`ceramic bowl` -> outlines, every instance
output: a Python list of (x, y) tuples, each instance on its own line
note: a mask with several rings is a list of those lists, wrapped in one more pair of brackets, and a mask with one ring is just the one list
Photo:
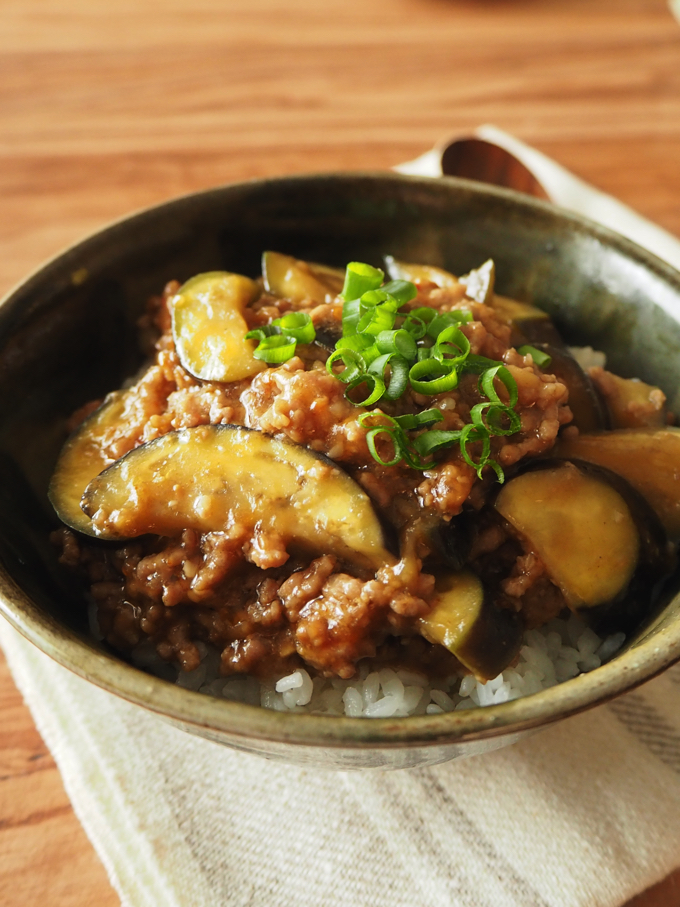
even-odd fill
[(116, 222), (53, 259), (7, 296), (0, 306), (0, 589), (2, 614), (25, 636), (55, 660), (86, 679), (198, 735), (265, 756), (325, 767), (388, 768), (434, 763), (507, 745), (522, 735), (607, 700), (654, 676), (680, 657), (680, 574), (670, 581), (654, 613), (613, 660), (597, 670), (527, 698), (487, 708), (431, 716), (372, 720), (284, 714), (195, 694), (140, 672), (88, 637), (85, 600), (58, 568), (47, 536), (57, 521), (47, 501), (46, 486), (65, 434), (65, 419), (77, 406), (116, 387), (139, 366), (134, 323), (147, 298), (172, 278), (182, 280), (200, 271), (226, 269), (257, 275), (261, 251), (269, 248), (338, 266), (357, 258), (379, 264), (385, 253), (462, 273), (493, 256), (499, 292), (540, 305), (552, 315), (569, 341), (605, 350), (612, 370), (662, 386), (675, 412), (680, 411), (680, 325), (672, 313), (680, 313), (680, 274), (628, 241), (581, 218), (516, 193), (466, 181), (355, 173), (261, 180), (218, 188), (171, 201)]

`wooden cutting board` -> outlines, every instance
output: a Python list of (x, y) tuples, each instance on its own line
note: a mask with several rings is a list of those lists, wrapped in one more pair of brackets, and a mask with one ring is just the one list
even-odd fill
[[(6, 0), (0, 7), (0, 293), (65, 245), (130, 210), (211, 185), (262, 175), (342, 169), (383, 169), (420, 154), (442, 137), (490, 121), (532, 144), (675, 233), (680, 232), (680, 29), (663, 0), (376, 0), (119, 0), (115, 4), (101, 0)], [(0, 671), (0, 900), (5, 907), (112, 907), (119, 902), (69, 805), (56, 769), (2, 661)], [(639, 907), (680, 907), (680, 873), (634, 902)]]

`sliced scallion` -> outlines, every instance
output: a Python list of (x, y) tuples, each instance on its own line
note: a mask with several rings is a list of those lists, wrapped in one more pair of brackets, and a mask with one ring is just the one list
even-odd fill
[(443, 421), (444, 417), (440, 410), (436, 408), (432, 408), (415, 414), (406, 414), (395, 417), (397, 424), (405, 430), (412, 430), (422, 428), (438, 422)]
[[(332, 353), (329, 357), (326, 363), (327, 371), (332, 375), (344, 383), (348, 383), (359, 377), (363, 374), (365, 366), (363, 357), (357, 351), (350, 349), (339, 349)], [(339, 372), (335, 371), (335, 365), (340, 362), (344, 365), (344, 369)]]
[(376, 337), (376, 343), (378, 350), (382, 353), (397, 353), (409, 361), (415, 361), (417, 353), (416, 341), (413, 336), (407, 331), (403, 329), (397, 330), (386, 330), (379, 333)]
[(253, 352), (253, 356), (269, 364), (280, 364), (290, 359), (295, 353), (296, 343), (295, 339), (283, 334), (266, 336), (262, 338), (259, 344)]
[(522, 356), (531, 355), (534, 363), (541, 369), (547, 368), (552, 363), (552, 357), (548, 354), (530, 345), (524, 345), (517, 348), (517, 352)]
[(341, 296), (345, 300), (353, 300), (357, 299), (367, 292), (379, 288), (382, 284), (384, 277), (384, 273), (381, 269), (375, 268), (366, 263), (356, 262), (350, 262), (347, 266), (345, 276), (345, 280)]
[(409, 380), (413, 389), (419, 393), (427, 395), (434, 395), (454, 389), (458, 383), (458, 373), (455, 368), (450, 368), (439, 360), (428, 358), (415, 363), (411, 368), (409, 374)]
[[(378, 402), (385, 392), (385, 383), (381, 377), (372, 373), (365, 373), (356, 376), (347, 383), (346, 396), (350, 401), (360, 406), (370, 406)], [(358, 395), (360, 399), (350, 396), (352, 392), (366, 384), (365, 396)]]
[(309, 314), (302, 312), (291, 312), (286, 313), (281, 317), (273, 321), (272, 325), (280, 328), (281, 332), (286, 335), (292, 337), (299, 343), (310, 343), (314, 341), (316, 334), (315, 329)]

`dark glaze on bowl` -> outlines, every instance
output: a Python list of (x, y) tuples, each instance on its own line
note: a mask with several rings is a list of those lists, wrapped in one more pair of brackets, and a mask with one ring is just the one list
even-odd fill
[(144, 674), (89, 639), (82, 598), (57, 566), (47, 537), (56, 520), (46, 498), (48, 481), (65, 434), (65, 419), (77, 406), (117, 385), (139, 365), (134, 322), (147, 297), (173, 278), (184, 280), (198, 272), (222, 269), (257, 275), (261, 250), (272, 247), (299, 257), (341, 266), (350, 259), (380, 264), (383, 254), (437, 265), (462, 274), (492, 256), (496, 263), (498, 292), (545, 308), (570, 342), (604, 349), (614, 372), (660, 385), (677, 414), (680, 410), (680, 325), (668, 312), (680, 310), (680, 274), (629, 242), (578, 217), (512, 192), (452, 179), (432, 180), (385, 174), (336, 174), (254, 181), (184, 197), (124, 219), (75, 246), (48, 263), (5, 298), (0, 309), (0, 606), (13, 625), (49, 655), (80, 675), (194, 733), (253, 753), (322, 767), (393, 768), (432, 763), (498, 748), (535, 729), (604, 701), (654, 676), (680, 657), (680, 575), (673, 577), (649, 618), (623, 652), (598, 670), (524, 699), (487, 708), (430, 716), (375, 720), (288, 715), (192, 693)]

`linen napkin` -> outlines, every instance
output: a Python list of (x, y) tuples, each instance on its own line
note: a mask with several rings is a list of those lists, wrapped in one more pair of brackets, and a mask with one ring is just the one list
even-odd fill
[[(432, 767), (394, 772), (329, 772), (274, 763), (191, 736), (89, 684), (54, 663), (0, 620), (0, 639), (14, 677), (60, 769), (71, 801), (126, 907), (408, 907), (618, 907), (680, 866), (680, 664), (636, 691), (497, 752)], [(579, 186), (580, 200), (592, 198), (585, 185), (541, 155), (547, 169), (539, 177), (551, 194), (556, 187)], [(665, 257), (680, 264), (680, 243), (666, 233)], [(429, 154), (430, 175), (437, 175), (438, 154)], [(630, 224), (645, 223), (629, 211)]]

